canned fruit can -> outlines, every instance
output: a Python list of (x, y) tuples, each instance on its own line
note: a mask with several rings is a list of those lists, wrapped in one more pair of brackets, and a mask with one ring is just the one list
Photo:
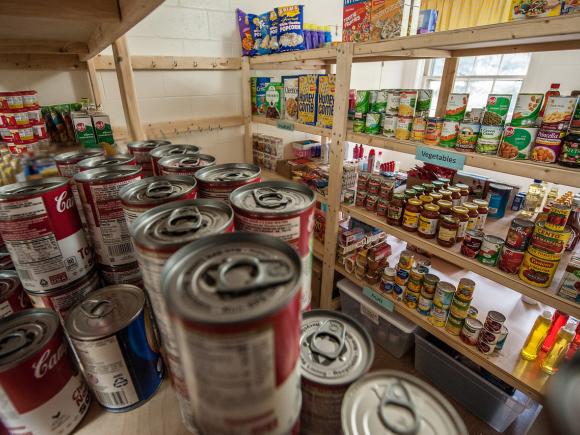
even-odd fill
[(427, 145), (438, 145), (440, 141), (441, 136), (441, 132), (443, 124), (443, 118), (438, 118), (431, 117), (427, 119), (426, 129), (423, 140), (423, 143)]
[(66, 321), (66, 329), (91, 388), (98, 402), (109, 411), (120, 412), (131, 410), (145, 403), (158, 389), (164, 377), (164, 367), (159, 351), (152, 318), (148, 309), (144, 292), (135, 286), (127, 285), (115, 285), (102, 288), (91, 293), (79, 304), (72, 309)]
[(504, 345), (507, 338), (508, 332), (509, 332), (507, 327), (503, 326), (502, 325), (498, 338), (498, 340), (495, 347), (495, 351), (499, 351), (502, 350)]
[(502, 126), (505, 122), (511, 102), (512, 94), (489, 94), (482, 122), (483, 125), (488, 126)]
[(376, 112), (370, 112), (366, 115), (365, 122), (365, 127), (364, 131), (368, 134), (379, 134), (381, 130), (381, 114)]
[(538, 257), (548, 260), (556, 260), (560, 259), (572, 234), (570, 227), (566, 227), (561, 232), (549, 230), (546, 226), (545, 222), (537, 222), (533, 233), (529, 243), (528, 250), (532, 251)]
[(433, 304), (430, 311), (429, 316), (429, 322), (433, 325), (437, 327), (444, 327), (447, 319), (448, 313), (448, 309), (444, 309), (437, 306)]
[(483, 328), (483, 324), (479, 320), (469, 317), (467, 317), (464, 322), (460, 335), (460, 337), (464, 343), (474, 346), (476, 345), (478, 341), (479, 335)]
[(534, 231), (535, 224), (531, 220), (519, 218), (514, 218), (511, 223), (505, 241), (505, 245), (513, 249), (522, 251), (526, 249)]
[[(457, 319), (463, 319), (467, 318), (470, 305), (471, 301), (464, 301), (455, 296), (452, 301), (450, 308), (450, 314), (454, 316)], [(460, 335), (458, 333), (454, 335)]]
[(500, 143), (503, 131), (503, 126), (482, 125), (475, 149), (476, 152), (482, 154), (496, 154)]
[(384, 115), (382, 118), (382, 134), (385, 136), (390, 137), (394, 137), (397, 126), (398, 117), (396, 116), (392, 116)]
[(187, 155), (183, 155), (164, 157), (158, 161), (159, 171), (160, 175), (179, 175), (194, 176), (197, 171), (205, 167), (215, 165), (215, 157), (205, 154)]
[(412, 117), (401, 117), (400, 115), (397, 119), (397, 126), (395, 130), (395, 138), (402, 140), (406, 140), (410, 139), (410, 136), (413, 119)]
[(127, 165), (92, 169), (76, 174), (74, 179), (79, 188), (79, 193), (85, 209), (85, 214), (88, 221), (89, 230), (94, 246), (98, 265), (117, 266), (135, 262), (133, 247), (131, 243), (127, 223), (124, 216), (122, 204), (118, 194), (121, 188), (142, 178), (140, 167)]
[(164, 157), (175, 156), (195, 156), (199, 154), (200, 150), (198, 146), (190, 144), (174, 144), (170, 145), (163, 145), (155, 148), (149, 152), (152, 165), (152, 168), (154, 175), (161, 175), (161, 170), (158, 163), (160, 159)]
[(444, 117), (446, 120), (463, 121), (465, 115), (469, 97), (469, 94), (450, 93), (448, 99)]
[(517, 97), (513, 115), (510, 123), (514, 126), (527, 126), (534, 125), (539, 115), (540, 109), (541, 109), (544, 95), (542, 94), (520, 93)]
[(407, 288), (405, 291), (403, 300), (405, 304), (408, 308), (415, 309), (418, 307), (418, 303), (420, 296), (421, 298), (420, 292), (416, 292), (410, 291), (407, 286)]
[(108, 167), (121, 166), (136, 166), (137, 164), (135, 157), (131, 155), (125, 154), (119, 154), (111, 156), (103, 155), (105, 154), (87, 158), (78, 162), (79, 173), (80, 172), (86, 171), (91, 169)]
[(490, 235), (484, 235), (482, 243), (478, 256), (477, 254), (477, 260), (482, 263), (491, 266), (495, 266), (499, 257), (500, 252), (504, 244), (504, 240), (498, 237)]
[(253, 183), (259, 183), (261, 180), (261, 172), (260, 167), (252, 164), (238, 163), (228, 163), (200, 169), (195, 175), (199, 188), (199, 194), (200, 198), (211, 198), (218, 199), (229, 202), (229, 197), (232, 192), (239, 187)]
[[(42, 309), (21, 311), (3, 320), (0, 326), (0, 340), (2, 347), (0, 354), (0, 393), (3, 405), (0, 409), (0, 420), (5, 427), (17, 430), (18, 433), (55, 435), (66, 435), (73, 432), (89, 409), (91, 396), (81, 373), (77, 368), (57, 316), (54, 312)], [(31, 388), (22, 388), (26, 384)]]
[(450, 306), (455, 292), (455, 288), (452, 284), (448, 282), (440, 281), (437, 285), (434, 296), (433, 300), (434, 306), (448, 310)]
[(455, 149), (459, 151), (466, 152), (471, 152), (475, 151), (475, 149), (479, 133), (481, 128), (481, 124), (475, 123), (461, 123), (459, 126), (459, 130), (457, 135), (457, 139), (455, 145)]
[(7, 317), (15, 313), (31, 307), (31, 303), (23, 288), (16, 272), (11, 270), (0, 270), (0, 319)]
[(559, 260), (546, 260), (533, 255), (528, 250), (524, 255), (523, 261), (518, 275), (522, 281), (535, 286), (545, 288), (550, 286), (559, 263)]
[(431, 309), (433, 304), (433, 300), (425, 296), (421, 292), (417, 305), (417, 310), (420, 314), (425, 316), (429, 315)]
[(475, 283), (473, 280), (466, 278), (461, 278), (458, 284), (456, 292), (455, 297), (463, 301), (471, 301), (473, 297), (473, 294), (475, 290)]
[(70, 281), (83, 277), (91, 271), (94, 263), (92, 253), (84, 233), (68, 180), (63, 177), (56, 177), (7, 185), (0, 188), (0, 233), (11, 256), (24, 288), (33, 291), (45, 291), (57, 288)]
[(562, 143), (562, 139), (564, 136), (564, 131), (555, 131), (540, 129), (537, 134), (530, 156), (530, 160), (546, 163), (554, 163), (557, 161), (561, 151)]
[(447, 319), (447, 321), (445, 325), (445, 330), (450, 334), (455, 336), (459, 336), (463, 328), (464, 323), (465, 319), (456, 317), (451, 313), (450, 313)]
[(503, 271), (510, 274), (517, 274), (524, 257), (524, 251), (520, 250), (514, 249), (504, 244), (498, 262), (498, 268)]
[(542, 121), (541, 128), (549, 130), (556, 130), (561, 131), (567, 129), (575, 109), (578, 97), (560, 96), (550, 96), (547, 100)]
[(98, 270), (104, 285), (129, 284), (139, 287), (143, 287), (143, 278), (141, 269), (137, 261), (119, 266), (109, 266), (99, 265)]
[(119, 197), (121, 201), (125, 218), (129, 228), (135, 219), (148, 210), (160, 205), (170, 202), (188, 199), (195, 199), (197, 195), (197, 183), (194, 177), (187, 176), (152, 176), (126, 185), (119, 190)]
[(539, 129), (531, 127), (521, 127), (507, 126), (505, 129), (502, 141), (498, 149), (498, 156), (503, 158), (515, 160), (522, 160), (529, 159), (531, 150), (536, 138), (537, 133)]
[(147, 140), (143, 141), (138, 141), (130, 142), (126, 144), (129, 153), (134, 156), (137, 164), (141, 165), (144, 177), (148, 177), (153, 175), (153, 170), (150, 153), (155, 148), (166, 145), (171, 145), (171, 142), (166, 140)]
[(433, 274), (425, 274), (422, 285), (422, 288), (421, 293), (427, 295), (434, 295), (436, 290), (437, 285), (440, 281), (439, 277)]
[[(349, 316), (342, 313), (328, 310), (313, 310), (305, 314), (301, 325), (300, 352), (302, 406), (300, 416), (300, 429), (305, 433), (341, 433), (341, 404), (345, 393), (349, 386), (367, 373), (374, 359), (374, 348), (372, 340), (365, 328)], [(337, 346), (335, 350), (326, 346), (329, 340)]]
[[(173, 326), (176, 330), (196, 427), (202, 433), (272, 434), (290, 432), (300, 414), (300, 308), (301, 260), (296, 251), (284, 241), (268, 235), (249, 233), (234, 233), (210, 236), (191, 243), (172, 256), (165, 266), (162, 275), (162, 286), (166, 303), (173, 319)], [(260, 359), (247, 357), (260, 353)], [(208, 377), (208, 363), (213, 369)]]

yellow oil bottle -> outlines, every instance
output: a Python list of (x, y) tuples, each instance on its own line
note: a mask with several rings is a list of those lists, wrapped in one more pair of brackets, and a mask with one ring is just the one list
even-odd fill
[(552, 312), (545, 310), (536, 320), (522, 348), (521, 355), (523, 359), (531, 361), (536, 359), (539, 353), (543, 341), (547, 334), (551, 324), (552, 316)]
[(559, 332), (552, 348), (543, 361), (542, 360), (541, 368), (545, 373), (552, 374), (558, 370), (558, 366), (566, 354), (569, 344), (574, 340), (576, 324), (570, 321), (566, 326), (562, 327)]

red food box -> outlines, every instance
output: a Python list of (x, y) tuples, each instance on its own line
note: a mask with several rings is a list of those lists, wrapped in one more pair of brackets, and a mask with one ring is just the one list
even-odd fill
[(371, 0), (344, 0), (343, 15), (343, 36), (342, 38), (344, 42), (367, 42), (370, 38), (370, 26), (371, 4)]

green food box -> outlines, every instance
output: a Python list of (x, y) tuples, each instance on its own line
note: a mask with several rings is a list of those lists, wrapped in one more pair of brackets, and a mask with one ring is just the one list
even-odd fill
[(114, 138), (111, 123), (108, 115), (103, 113), (96, 113), (91, 115), (94, 129), (98, 145), (103, 148), (108, 155), (112, 155), (116, 153), (117, 149)]
[(96, 138), (91, 116), (83, 112), (71, 112), (71, 118), (73, 123), (76, 141), (81, 145), (86, 148), (100, 148)]
[(271, 82), (266, 86), (265, 95), (265, 114), (267, 118), (277, 119), (281, 118), (282, 109), (283, 89), (283, 84), (279, 82)]
[(539, 115), (543, 100), (543, 94), (521, 93), (517, 97), (511, 124), (513, 126), (530, 126), (534, 124)]
[(520, 160), (529, 159), (531, 149), (537, 134), (538, 128), (526, 127), (508, 126), (505, 129), (502, 141), (498, 150), (498, 156), (504, 158), (509, 159)]

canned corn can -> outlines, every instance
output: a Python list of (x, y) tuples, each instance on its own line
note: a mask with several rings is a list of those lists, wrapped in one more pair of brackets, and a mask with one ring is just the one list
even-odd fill
[(127, 143), (127, 148), (130, 154), (134, 156), (137, 164), (142, 166), (143, 176), (145, 177), (149, 177), (153, 175), (153, 169), (150, 154), (151, 151), (158, 147), (166, 145), (171, 145), (171, 142), (166, 140), (147, 140), (143, 141), (135, 141)]
[(175, 156), (195, 156), (199, 154), (200, 150), (198, 146), (190, 144), (172, 144), (170, 145), (163, 145), (155, 148), (149, 152), (153, 174), (156, 175), (161, 175), (161, 169), (158, 164), (160, 159), (164, 157)]
[(229, 198), (231, 193), (238, 188), (253, 183), (259, 183), (261, 180), (261, 170), (259, 166), (251, 164), (241, 163), (229, 163), (203, 168), (196, 172), (195, 177), (199, 186), (199, 192), (200, 198), (217, 199), (229, 202)]

